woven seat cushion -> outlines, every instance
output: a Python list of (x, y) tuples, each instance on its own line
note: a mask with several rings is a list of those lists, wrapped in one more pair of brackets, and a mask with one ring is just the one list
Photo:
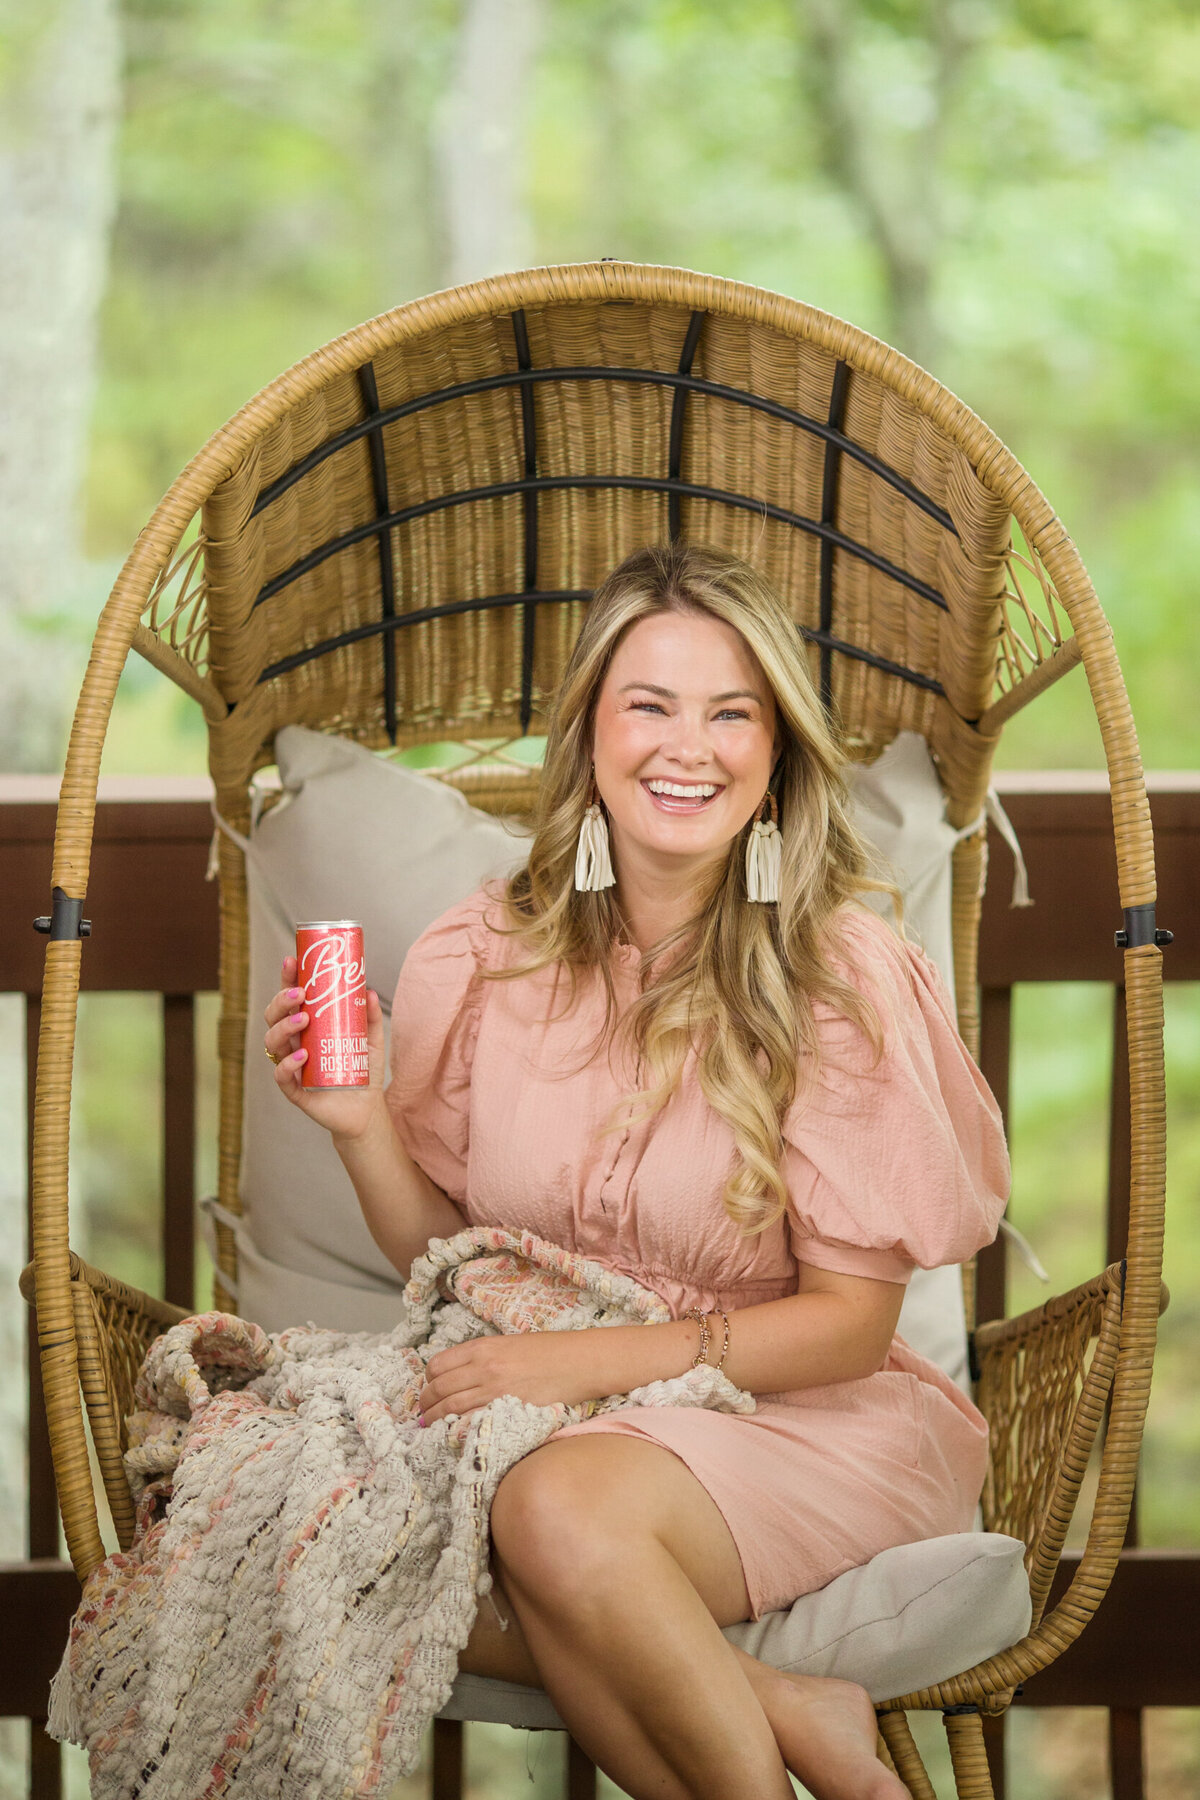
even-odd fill
[[(1031, 1607), (1021, 1542), (998, 1534), (963, 1533), (886, 1550), (861, 1567), (846, 1572), (823, 1589), (801, 1597), (788, 1609), (724, 1629), (727, 1640), (774, 1667), (797, 1673), (857, 1680), (878, 1704), (961, 1673), (1022, 1638), (1030, 1627)], [(542, 1689), (461, 1673), (441, 1717), (503, 1723), (529, 1729), (565, 1729), (549, 1698)]]
[[(249, 1043), (245, 1069), (241, 1220), (221, 1214), (238, 1236), (238, 1311), (271, 1331), (302, 1321), (342, 1329), (387, 1329), (395, 1320), (403, 1282), (371, 1238), (332, 1144), (325, 1133), (279, 1099), (266, 1059), (252, 1052), (259, 1019), (279, 983), (280, 960), (293, 949), (296, 919), (355, 917), (364, 922), (368, 978), (388, 1006), (406, 951), (429, 923), (488, 878), (516, 866), (525, 851), (521, 837), (505, 823), (472, 807), (451, 787), (387, 761), (345, 739), (287, 726), (276, 738), (277, 765), (287, 798), (264, 815), (252, 834), (247, 858), (250, 932)], [(950, 926), (950, 857), (957, 835), (945, 821), (942, 792), (923, 738), (906, 732), (871, 765), (856, 765), (851, 776), (857, 822), (892, 869), (905, 896), (905, 922), (953, 985)], [(959, 1271), (952, 1267), (914, 1272), (898, 1327), (908, 1342), (968, 1388), (966, 1336)]]

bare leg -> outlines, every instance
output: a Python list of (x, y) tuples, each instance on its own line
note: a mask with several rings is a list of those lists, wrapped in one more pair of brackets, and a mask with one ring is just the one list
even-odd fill
[[(547, 1444), (524, 1459), (503, 1479), (490, 1511), (494, 1550), (504, 1584), (541, 1678), (576, 1741), (635, 1800), (746, 1800), (791, 1800), (785, 1768), (764, 1712), (704, 1601), (652, 1527), (658, 1517), (676, 1510), (685, 1481), (713, 1506), (683, 1465), (662, 1447), (619, 1437), (594, 1436)], [(701, 1549), (708, 1549), (708, 1586), (723, 1609), (749, 1610), (737, 1552), (700, 1528)]]
[(486, 1602), (462, 1661), (465, 1669), (544, 1684), (579, 1742), (635, 1799), (688, 1800), (688, 1796), (789, 1796), (784, 1762), (823, 1800), (906, 1800), (906, 1790), (875, 1759), (875, 1719), (870, 1700), (855, 1684), (784, 1676), (728, 1645), (718, 1627), (750, 1616), (738, 1553), (719, 1510), (679, 1458), (647, 1440), (598, 1434), (545, 1445), (508, 1473), (492, 1507), (492, 1531), (501, 1586), (497, 1602), (513, 1621), (502, 1634)]
[[(481, 1602), (467, 1643), (459, 1659), (459, 1668), (463, 1671), (532, 1686), (541, 1686), (542, 1682), (511, 1603), (505, 1593), (493, 1557), (492, 1570), (493, 1580), (492, 1603), (486, 1598)], [(507, 1629), (498, 1623), (497, 1612), (507, 1621)]]
[[(857, 1759), (869, 1735), (875, 1730), (874, 1710), (865, 1691), (853, 1683), (786, 1675), (739, 1649), (734, 1650), (767, 1718), (786, 1766), (795, 1774), (813, 1770), (825, 1753), (820, 1747), (827, 1736), (836, 1731), (847, 1734), (848, 1749)], [(464, 1670), (530, 1686), (542, 1686), (542, 1680), (509, 1599), (497, 1577), (494, 1592), (499, 1613), (507, 1620), (507, 1630), (500, 1626), (490, 1606), (485, 1601), (459, 1663)], [(815, 1784), (821, 1777), (809, 1774)]]

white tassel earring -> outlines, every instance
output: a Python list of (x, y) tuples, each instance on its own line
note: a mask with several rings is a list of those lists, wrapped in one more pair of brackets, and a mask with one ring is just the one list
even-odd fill
[(597, 891), (615, 886), (615, 877), (612, 866), (607, 822), (604, 813), (595, 796), (596, 791), (593, 783), (593, 798), (586, 809), (579, 833), (575, 870), (575, 890), (583, 892)]
[[(777, 812), (775, 798), (768, 792), (759, 806), (747, 840), (746, 859), (747, 896), (752, 903), (777, 903), (780, 898), (782, 839), (776, 823)], [(762, 814), (769, 807), (769, 816), (764, 820)]]

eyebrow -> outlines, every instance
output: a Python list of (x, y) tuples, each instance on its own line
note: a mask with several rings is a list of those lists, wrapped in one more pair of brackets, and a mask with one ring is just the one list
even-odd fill
[[(624, 693), (635, 689), (653, 693), (667, 699), (678, 699), (676, 692), (649, 682), (636, 681), (625, 685), (617, 692)], [(720, 703), (735, 699), (748, 699), (762, 704), (762, 696), (754, 690), (735, 690), (710, 697), (710, 704)]]

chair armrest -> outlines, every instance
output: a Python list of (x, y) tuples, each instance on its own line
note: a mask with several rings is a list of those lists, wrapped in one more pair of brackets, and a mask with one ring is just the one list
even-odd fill
[(1034, 1598), (1034, 1621), (1040, 1617), (1111, 1385), (1120, 1320), (1121, 1270), (1116, 1264), (1082, 1285), (1016, 1318), (986, 1322), (975, 1331), (973, 1346), (977, 1375), (976, 1399), (989, 1424), (989, 1465), (982, 1501), (986, 1527), (1024, 1540)]
[[(889, 1708), (905, 1710), (973, 1704), (985, 1711), (1003, 1711), (1017, 1685), (1050, 1664), (1078, 1636), (1104, 1596), (1126, 1524), (1112, 1491), (1120, 1482), (1104, 1458), (1085, 1551), (1070, 1586), (1051, 1613), (1043, 1615), (1070, 1521), (1114, 1379), (1121, 1338), (1124, 1266), (1116, 1263), (1073, 1290), (1015, 1318), (985, 1322), (972, 1337), (978, 1403), (989, 1422), (991, 1459), (982, 1502), (986, 1527), (1026, 1542), (1034, 1624), (1024, 1639), (972, 1669), (933, 1688), (889, 1701)], [(1166, 1286), (1160, 1286), (1160, 1313), (1170, 1301)]]
[[(134, 1508), (122, 1457), (127, 1442), (126, 1417), (132, 1409), (135, 1379), (150, 1345), (165, 1329), (189, 1316), (187, 1310), (158, 1299), (92, 1267), (74, 1252), (69, 1252), (70, 1282), (78, 1370), (97, 1458), (121, 1549), (127, 1550), (133, 1539), (135, 1521)], [(24, 1269), (18, 1283), (23, 1297), (36, 1308), (36, 1283), (33, 1263)], [(92, 1494), (60, 1496), (65, 1518), (68, 1504), (95, 1510)]]

